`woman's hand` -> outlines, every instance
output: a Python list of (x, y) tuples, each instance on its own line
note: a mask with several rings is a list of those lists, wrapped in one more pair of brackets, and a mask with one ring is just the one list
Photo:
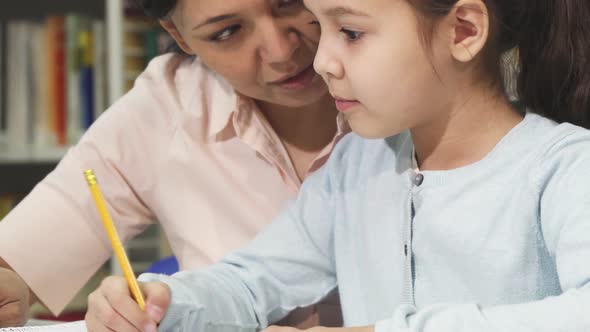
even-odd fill
[(90, 332), (114, 331), (121, 332), (134, 331), (156, 332), (158, 323), (162, 320), (170, 303), (171, 292), (168, 286), (163, 283), (140, 283), (140, 287), (146, 300), (146, 310), (142, 311), (131, 295), (129, 290), (128, 285), (123, 277), (108, 277), (103, 281), (98, 289), (89, 296), (88, 303), (88, 310), (85, 318), (88, 330)]
[(8, 327), (23, 326), (26, 322), (30, 307), (30, 292), (28, 287), (18, 274), (10, 269), (0, 268), (0, 327)]

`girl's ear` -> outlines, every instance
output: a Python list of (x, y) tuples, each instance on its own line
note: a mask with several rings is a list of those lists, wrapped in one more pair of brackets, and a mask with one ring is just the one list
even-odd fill
[(194, 53), (185, 41), (178, 29), (175, 23), (170, 19), (163, 19), (159, 21), (160, 25), (165, 29), (176, 42), (179, 47), (186, 53), (190, 55), (194, 55)]
[(452, 35), (450, 48), (452, 56), (456, 60), (464, 63), (472, 61), (482, 50), (485, 46), (488, 40), (490, 22), (487, 7), (482, 0), (459, 0), (451, 11), (448, 16), (452, 29)]

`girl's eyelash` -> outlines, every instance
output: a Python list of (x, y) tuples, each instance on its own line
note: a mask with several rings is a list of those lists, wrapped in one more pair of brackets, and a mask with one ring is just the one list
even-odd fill
[(225, 28), (214, 34), (207, 39), (212, 42), (222, 42), (227, 40), (231, 38), (241, 27), (238, 25), (234, 25)]
[(356, 42), (360, 40), (364, 34), (363, 32), (353, 30), (345, 28), (341, 28), (340, 31), (343, 35), (344, 34), (347, 40), (348, 41), (352, 42)]

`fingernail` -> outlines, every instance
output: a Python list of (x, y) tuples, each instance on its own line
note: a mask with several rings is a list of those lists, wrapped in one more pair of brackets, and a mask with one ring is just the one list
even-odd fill
[(153, 321), (158, 322), (163, 319), (163, 310), (159, 307), (158, 306), (149, 304), (146, 310), (149, 316)]
[(144, 332), (157, 332), (157, 329), (155, 324), (151, 323), (146, 325), (145, 324)]

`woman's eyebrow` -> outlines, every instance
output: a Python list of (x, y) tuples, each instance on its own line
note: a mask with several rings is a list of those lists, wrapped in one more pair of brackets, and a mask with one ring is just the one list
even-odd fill
[(237, 14), (225, 14), (223, 15), (215, 16), (207, 19), (203, 22), (195, 26), (192, 30), (195, 30), (200, 28), (206, 25), (217, 23), (219, 22), (237, 17)]

